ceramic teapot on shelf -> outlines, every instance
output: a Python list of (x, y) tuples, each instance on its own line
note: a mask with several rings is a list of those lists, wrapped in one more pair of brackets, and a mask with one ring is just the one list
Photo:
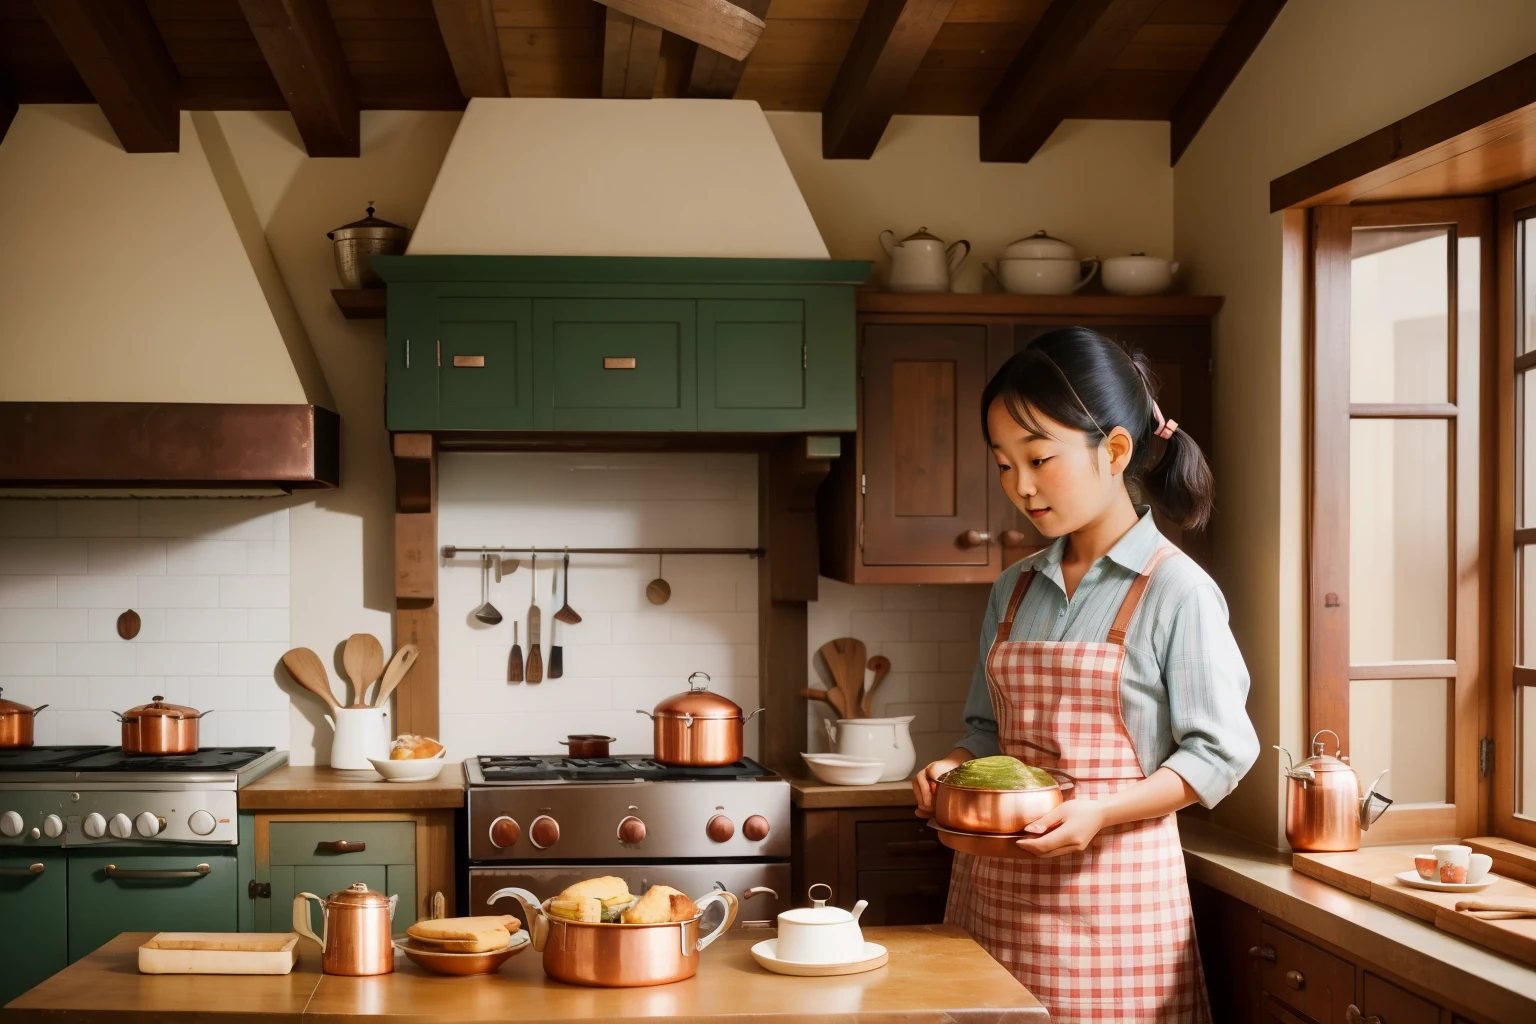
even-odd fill
[(1362, 794), (1361, 779), (1337, 747), (1334, 755), (1324, 753), (1324, 744), (1317, 738), (1326, 733), (1339, 737), (1332, 730), (1324, 729), (1312, 735), (1311, 755), (1299, 763), (1293, 763), (1289, 751), (1282, 747), (1274, 747), (1287, 756), (1286, 839), (1294, 850), (1314, 852), (1341, 852), (1358, 850), (1362, 835), (1391, 806), (1392, 800), (1376, 790), (1387, 771), (1383, 771)]
[(879, 241), (892, 262), (887, 285), (889, 291), (915, 293), (948, 293), (951, 287), (951, 276), (966, 259), (970, 251), (970, 243), (962, 239), (946, 247), (944, 242), (922, 228), (897, 243), (893, 231), (887, 229), (879, 234)]

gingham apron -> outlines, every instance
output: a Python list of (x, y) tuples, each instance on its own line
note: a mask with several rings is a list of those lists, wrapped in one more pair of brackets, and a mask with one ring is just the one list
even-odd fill
[[(1210, 1015), (1194, 931), (1183, 856), (1174, 815), (1109, 827), (1099, 832), (1086, 851), (1050, 858), (993, 858), (956, 854), (945, 921), (964, 927), (1047, 1007), (1055, 1024), (1092, 1021), (1207, 1024)], [(1104, 797), (1145, 777), (1121, 715), (1119, 681), (1126, 657), (1123, 640), (1155, 568), (1178, 549), (1165, 545), (1153, 555), (1122, 603), (1105, 642), (1008, 641), (1014, 618), (1034, 572), (1022, 573), (987, 658), (987, 675), (1003, 753), (1070, 775), (1076, 782), (1071, 799)]]

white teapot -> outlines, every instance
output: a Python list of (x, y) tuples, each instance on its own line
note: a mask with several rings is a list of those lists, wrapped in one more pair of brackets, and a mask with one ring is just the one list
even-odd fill
[[(851, 912), (827, 904), (833, 893), (831, 887), (823, 882), (810, 886), (807, 895), (813, 901), (810, 908), (796, 908), (779, 914), (775, 954), (777, 959), (792, 963), (811, 964), (836, 964), (851, 963), (864, 958), (864, 940), (858, 919), (868, 904), (865, 900), (858, 901)], [(826, 890), (827, 899), (816, 899), (813, 894), (818, 888)]]
[(878, 235), (882, 246), (892, 261), (887, 287), (890, 291), (916, 293), (948, 293), (951, 287), (951, 276), (967, 258), (971, 247), (968, 241), (960, 240), (946, 247), (943, 241), (922, 228), (898, 242), (894, 242), (894, 233), (887, 229)]

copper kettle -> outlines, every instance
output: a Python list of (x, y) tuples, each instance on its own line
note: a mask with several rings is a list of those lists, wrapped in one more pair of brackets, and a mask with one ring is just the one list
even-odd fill
[[(399, 896), (387, 896), (372, 890), (363, 882), (356, 883), (323, 899), (311, 893), (302, 892), (294, 897), (291, 921), (295, 931), (319, 944), (322, 949), (322, 969), (327, 975), (364, 976), (385, 974), (393, 971), (393, 949), (390, 926)], [(323, 932), (318, 936), (312, 931), (308, 900), (318, 901), (322, 908)]]
[[(1293, 763), (1289, 750), (1276, 746), (1287, 758), (1286, 839), (1294, 851), (1339, 852), (1358, 850), (1362, 835), (1393, 802), (1376, 790), (1386, 771), (1379, 774), (1362, 796), (1360, 777), (1340, 752), (1339, 737), (1333, 730), (1323, 729), (1312, 735), (1311, 755), (1299, 763)], [(1325, 733), (1335, 736), (1336, 754), (1327, 754), (1319, 737)]]

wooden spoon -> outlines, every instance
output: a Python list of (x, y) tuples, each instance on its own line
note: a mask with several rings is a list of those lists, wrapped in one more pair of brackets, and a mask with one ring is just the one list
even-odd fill
[(291, 676), (302, 686), (323, 699), (333, 711), (341, 706), (332, 693), (325, 667), (315, 652), (306, 648), (297, 648), (290, 650), (283, 655), (281, 661)]
[(366, 692), (379, 677), (384, 667), (384, 656), (380, 642), (370, 634), (353, 634), (346, 642), (343, 652), (343, 663), (352, 686), (353, 698), (348, 707), (353, 708), (366, 707)]
[(662, 572), (662, 556), (658, 554), (658, 576), (646, 585), (646, 596), (649, 602), (656, 605), (666, 604), (671, 595), (671, 586), (664, 578)]
[(890, 671), (891, 665), (889, 659), (882, 655), (877, 655), (870, 658), (867, 664), (868, 669), (874, 673), (874, 677), (865, 690), (861, 704), (861, 714), (867, 718), (872, 716), (872, 697), (875, 690)]
[(841, 695), (846, 703), (842, 717), (855, 717), (858, 713), (864, 685), (866, 645), (861, 641), (851, 637), (843, 637), (828, 642), (819, 649), (827, 665), (836, 686), (842, 691)]
[(378, 695), (372, 706), (383, 707), (388, 698), (411, 668), (419, 654), (419, 649), (416, 644), (408, 643), (397, 650), (384, 670)]

